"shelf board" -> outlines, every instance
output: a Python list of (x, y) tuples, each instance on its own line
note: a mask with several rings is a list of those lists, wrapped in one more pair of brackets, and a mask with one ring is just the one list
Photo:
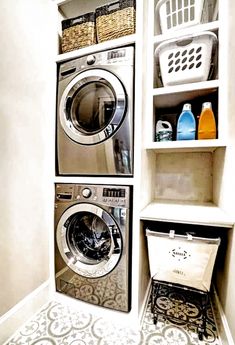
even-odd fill
[(207, 203), (203, 204), (179, 202), (165, 201), (154, 201), (148, 205), (141, 211), (140, 218), (143, 220), (159, 221), (166, 222), (181, 223), (212, 226), (231, 228), (235, 224), (235, 219), (231, 219), (226, 213), (213, 203)]
[(158, 108), (168, 108), (174, 106), (176, 106), (187, 99), (189, 101), (197, 97), (201, 96), (205, 96), (217, 91), (219, 87), (219, 82), (216, 78), (216, 80), (212, 80), (194, 83), (191, 83), (179, 85), (164, 87), (154, 88), (152, 92), (153, 96), (154, 106)]
[(154, 88), (153, 91), (153, 96), (158, 96), (172, 94), (186, 92), (195, 91), (204, 92), (201, 90), (213, 89), (217, 89), (219, 86), (219, 80), (217, 79), (215, 80), (211, 80), (200, 82), (190, 83), (171, 86)]
[(58, 6), (71, 2), (73, 0), (51, 0)]
[(158, 44), (166, 40), (175, 38), (187, 35), (194, 34), (196, 30), (196, 32), (209, 31), (217, 31), (219, 28), (219, 21), (217, 20), (218, 21), (214, 21), (207, 23), (201, 24), (196, 26), (196, 28), (195, 30), (195, 26), (193, 26), (183, 29), (177, 30), (162, 34), (156, 35), (155, 35), (153, 40), (154, 42), (154, 44)]
[(117, 176), (112, 177), (102, 176), (55, 176), (54, 181), (56, 183), (68, 183), (89, 184), (93, 184), (114, 185), (133, 185), (134, 183), (134, 178), (132, 177)]
[(130, 44), (134, 44), (136, 41), (136, 34), (132, 34), (108, 41), (107, 41), (93, 45), (83, 48), (69, 52), (57, 55), (56, 62), (61, 62), (82, 56), (91, 54), (100, 51), (111, 49)]
[(208, 140), (210, 139), (206, 140), (189, 140), (175, 141), (155, 142), (151, 142), (146, 144), (145, 148), (150, 150), (154, 150), (154, 151), (167, 153), (174, 152), (212, 152), (216, 150), (217, 148), (226, 147), (226, 142), (222, 140), (218, 139)]

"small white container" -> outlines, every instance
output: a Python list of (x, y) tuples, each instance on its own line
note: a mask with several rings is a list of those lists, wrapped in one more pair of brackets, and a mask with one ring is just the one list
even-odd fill
[(156, 64), (160, 66), (160, 70), (162, 81), (164, 86), (169, 86), (173, 85), (205, 81), (207, 80), (209, 75), (211, 64), (213, 50), (216, 46), (217, 42), (217, 36), (211, 32), (203, 32), (201, 33), (165, 41), (155, 48), (155, 54)]
[(156, 6), (156, 16), (157, 20), (159, 20), (162, 33), (170, 32), (171, 31), (181, 29), (209, 21), (209, 17), (208, 0), (159, 0)]
[(156, 140), (157, 142), (168, 141), (172, 141), (172, 132), (173, 134), (171, 123), (167, 121), (158, 120), (156, 126)]

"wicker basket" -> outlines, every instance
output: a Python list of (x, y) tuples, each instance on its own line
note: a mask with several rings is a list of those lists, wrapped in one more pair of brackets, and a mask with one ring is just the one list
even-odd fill
[(115, 2), (107, 4), (103, 6), (96, 8), (96, 22), (97, 38), (98, 42), (101, 42), (117, 38), (135, 33), (135, 0), (120, 0)]
[(62, 21), (62, 43), (61, 45), (63, 53), (67, 52), (88, 46), (96, 43), (95, 20), (95, 12), (91, 12), (80, 16)]

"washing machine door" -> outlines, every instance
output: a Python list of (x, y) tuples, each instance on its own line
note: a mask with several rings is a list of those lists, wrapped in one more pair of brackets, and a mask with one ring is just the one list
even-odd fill
[(102, 69), (95, 68), (83, 72), (76, 76), (68, 85), (64, 91), (61, 98), (59, 109), (60, 122), (62, 127), (68, 136), (77, 143), (88, 145), (96, 144), (101, 142), (112, 136), (122, 121), (126, 111), (126, 103), (127, 103), (125, 91), (123, 86), (119, 79), (112, 73)]
[(71, 268), (76, 273), (85, 277), (95, 278), (104, 276), (113, 270), (121, 257), (123, 248), (122, 238), (120, 230), (114, 220), (107, 211), (95, 205), (87, 203), (81, 203), (72, 206), (63, 213), (58, 223), (56, 235), (58, 248), (61, 255), (67, 266)]

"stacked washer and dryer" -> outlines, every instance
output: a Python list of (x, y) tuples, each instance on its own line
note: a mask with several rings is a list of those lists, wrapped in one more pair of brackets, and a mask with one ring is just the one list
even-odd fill
[(56, 146), (56, 163), (57, 175), (64, 176), (84, 176), (84, 181), (90, 176), (94, 177), (107, 176), (115, 178), (112, 185), (77, 183), (56, 183), (55, 189), (55, 278), (57, 291), (83, 301), (117, 310), (129, 312), (131, 305), (131, 298), (130, 294), (131, 286), (131, 227), (132, 211), (131, 207), (132, 193), (131, 186), (115, 183), (115, 179), (120, 176), (127, 177), (133, 176), (133, 120), (134, 46), (126, 46), (72, 59), (58, 64), (57, 89)]

